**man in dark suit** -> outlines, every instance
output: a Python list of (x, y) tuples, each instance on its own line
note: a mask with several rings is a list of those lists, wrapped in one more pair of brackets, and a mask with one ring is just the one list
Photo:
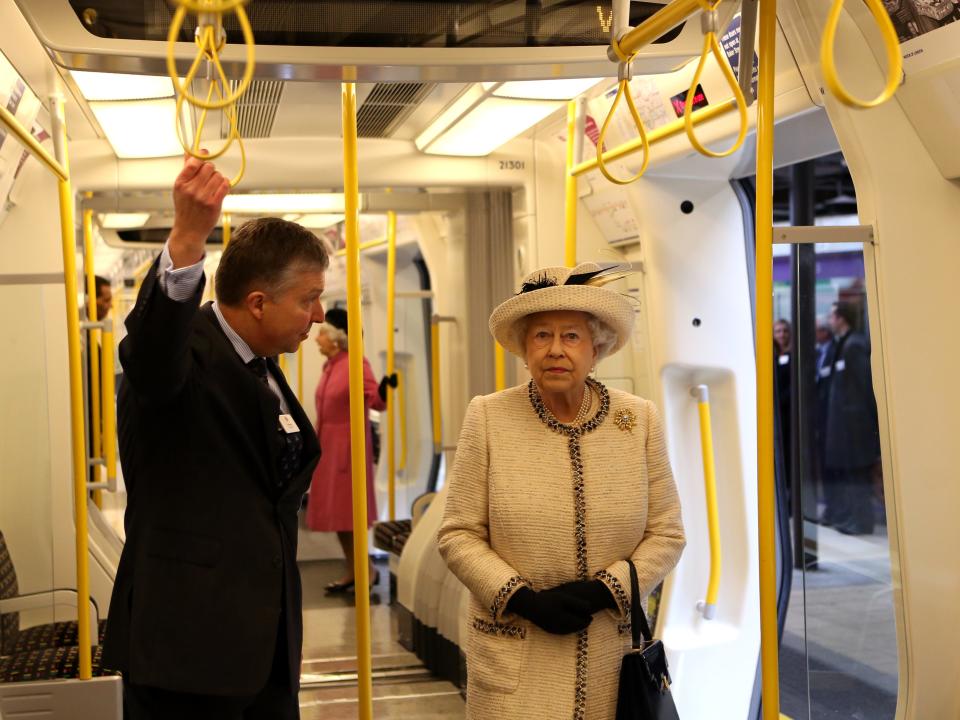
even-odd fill
[(320, 303), (328, 257), (320, 240), (299, 225), (274, 218), (254, 219), (237, 230), (216, 272), (216, 302), (202, 306), (204, 243), (217, 222), (229, 184), (210, 163), (189, 158), (174, 185), (175, 222), (165, 248), (149, 272), (126, 323), (128, 334), (119, 347), (124, 376), (119, 395), (120, 454), (127, 488), (126, 540), (111, 601), (102, 665), (123, 672), (125, 717), (133, 719), (282, 720), (299, 717), (298, 696), (302, 639), (301, 588), (296, 562), (297, 512), (320, 452), (308, 419), (271, 357), (295, 351), (324, 313)]
[(825, 515), (840, 532), (847, 534), (871, 534), (874, 527), (872, 479), (873, 468), (880, 458), (877, 408), (872, 383), (869, 342), (864, 335), (854, 330), (857, 324), (857, 313), (850, 303), (840, 302), (834, 305), (830, 320), (835, 337), (833, 349), (828, 359), (830, 364), (824, 455), (824, 487), (827, 504)]

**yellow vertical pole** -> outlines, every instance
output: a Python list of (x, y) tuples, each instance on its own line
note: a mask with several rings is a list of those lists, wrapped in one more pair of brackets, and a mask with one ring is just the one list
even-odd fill
[(398, 382), (396, 392), (401, 451), (397, 470), (401, 472), (405, 471), (407, 462), (407, 429), (405, 421), (406, 416), (405, 393), (405, 376), (403, 370), (397, 368)]
[(75, 515), (75, 542), (77, 585), (77, 602), (79, 679), (86, 680), (92, 677), (91, 652), (91, 631), (89, 619), (89, 579), (88, 556), (87, 477), (85, 457), (80, 340), (74, 202), (70, 180), (63, 96), (57, 93), (49, 98), (56, 157), (68, 179), (58, 179), (58, 187), (66, 308), (71, 416), (71, 436)]
[(757, 118), (756, 227), (756, 358), (758, 493), (758, 502), (762, 691), (763, 720), (779, 720), (778, 618), (777, 613), (775, 503), (773, 393), (773, 307), (772, 266), (774, 103), (775, 59), (777, 25), (776, 0), (760, 0), (759, 17), (759, 68)]
[(499, 343), (495, 341), (495, 389), (498, 393), (506, 388), (505, 371), (505, 354), (504, 349)]
[(432, 403), (432, 423), (434, 451), (437, 455), (442, 449), (442, 435), (440, 385), (440, 345), (439, 318), (436, 314), (432, 316), (431, 327)]
[(222, 240), (223, 248), (226, 249), (231, 239), (232, 230), (231, 217), (231, 213), (224, 213), (222, 219)]
[(365, 446), (366, 424), (363, 384), (363, 348), (359, 261), (359, 189), (357, 161), (356, 98), (355, 82), (343, 82), (342, 87), (342, 123), (343, 145), (348, 317), (348, 337), (351, 437), (354, 567), (356, 593), (355, 597), (358, 675), (358, 717), (362, 720), (371, 720), (373, 714), (372, 697), (372, 667), (370, 621), (369, 577), (367, 535), (366, 450)]
[(570, 267), (576, 266), (577, 246), (576, 232), (577, 224), (577, 177), (572, 174), (572, 169), (575, 163), (575, 153), (577, 122), (577, 100), (569, 100), (567, 107), (567, 136), (565, 174), (565, 266)]
[(280, 353), (278, 360), (278, 364), (279, 368), (283, 374), (285, 379), (288, 379), (287, 374), (287, 368), (288, 364), (287, 359), (287, 353)]
[[(88, 395), (90, 403), (91, 439), (91, 458), (102, 458), (101, 426), (100, 359), (97, 350), (101, 343), (99, 329), (90, 329), (88, 335), (88, 346), (89, 382)], [(88, 209), (83, 212), (83, 230), (84, 268), (86, 280), (87, 310), (87, 319), (91, 322), (99, 322), (95, 276), (92, 219), (93, 211)], [(102, 495), (100, 490), (93, 490), (93, 500), (98, 507), (102, 507)], [(93, 465), (93, 481), (99, 482), (101, 473), (99, 465)]]
[(303, 405), (303, 364), (304, 360), (303, 345), (301, 343), (297, 351), (297, 397), (299, 402)]
[[(386, 373), (389, 378), (395, 371), (395, 302), (396, 280), (396, 213), (390, 210), (387, 214), (387, 340), (386, 349)], [(396, 478), (395, 393), (393, 388), (387, 386), (387, 460), (389, 519), (392, 521), (396, 519)]]
[(107, 478), (111, 491), (115, 491), (116, 483), (116, 466), (117, 462), (116, 453), (117, 446), (116, 429), (115, 373), (114, 354), (115, 349), (113, 325), (111, 320), (107, 320), (103, 335), (103, 372), (102, 393), (104, 458)]

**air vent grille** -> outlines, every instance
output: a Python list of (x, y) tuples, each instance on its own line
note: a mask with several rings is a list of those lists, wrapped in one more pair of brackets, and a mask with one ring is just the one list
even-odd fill
[[(237, 102), (237, 114), (240, 136), (245, 139), (254, 138), (269, 138), (275, 120), (284, 85), (283, 81), (260, 81), (256, 80), (251, 82), (247, 91)], [(225, 118), (221, 119), (221, 138), (225, 138), (229, 128)], [(240, 81), (230, 80), (231, 92), (235, 92)]]
[(431, 83), (377, 83), (357, 111), (357, 131), (359, 137), (379, 138), (388, 137), (430, 93), (436, 85)]

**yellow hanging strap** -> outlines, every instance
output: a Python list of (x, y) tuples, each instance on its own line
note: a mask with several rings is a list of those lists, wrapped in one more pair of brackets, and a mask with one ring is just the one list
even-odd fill
[[(649, 144), (646, 131), (642, 120), (636, 108), (629, 85), (632, 74), (631, 65), (634, 55), (628, 56), (624, 54), (617, 43), (613, 41), (612, 46), (620, 59), (618, 74), (619, 80), (618, 89), (613, 103), (600, 131), (597, 144), (597, 167), (607, 180), (618, 185), (627, 185), (639, 179), (645, 172), (649, 163)], [(626, 179), (616, 178), (607, 170), (603, 157), (604, 143), (607, 130), (620, 101), (624, 97), (642, 143), (643, 159), (640, 169), (633, 177)]]
[[(177, 93), (175, 126), (178, 138), (186, 153), (201, 160), (212, 160), (224, 155), (236, 140), (240, 151), (240, 168), (236, 176), (230, 180), (231, 186), (236, 186), (244, 175), (246, 164), (245, 148), (239, 133), (236, 105), (251, 83), (255, 66), (255, 47), (252, 29), (243, 5), (246, 0), (176, 0), (178, 5), (168, 33), (167, 68)], [(222, 25), (222, 15), (234, 10), (243, 35), (246, 58), (244, 73), (235, 91), (229, 91), (230, 84), (218, 55), (226, 43), (226, 35)], [(195, 40), (199, 50), (182, 84), (176, 69), (175, 52), (178, 38), (188, 10), (199, 14)], [(203, 154), (200, 150), (201, 136), (209, 110), (222, 110), (229, 126), (229, 131), (223, 146), (215, 152)], [(193, 144), (187, 143), (182, 127), (184, 102), (200, 110)], [(204, 60), (206, 61), (209, 86), (204, 100), (187, 90), (195, 79)]]
[(820, 62), (825, 84), (838, 100), (849, 107), (865, 109), (875, 107), (887, 101), (894, 95), (902, 77), (902, 58), (898, 37), (891, 20), (881, 0), (864, 0), (878, 26), (887, 56), (887, 74), (886, 85), (880, 94), (871, 100), (865, 100), (852, 96), (842, 83), (837, 72), (834, 49), (836, 33), (845, 0), (834, 0), (828, 15), (820, 48)]
[[(743, 144), (748, 128), (747, 105), (738, 81), (725, 55), (721, 50), (717, 37), (719, 21), (716, 9), (721, 0), (711, 3), (706, 0), (701, 0), (700, 4), (703, 9), (701, 16), (701, 27), (704, 37), (703, 50), (695, 73), (685, 99), (684, 116), (685, 131), (693, 147), (701, 154), (713, 158), (727, 157), (737, 151)], [(703, 145), (696, 136), (692, 114), (695, 103), (696, 93), (707, 59), (710, 55), (714, 56), (735, 99), (739, 117), (739, 133), (733, 145), (724, 151), (713, 151)]]

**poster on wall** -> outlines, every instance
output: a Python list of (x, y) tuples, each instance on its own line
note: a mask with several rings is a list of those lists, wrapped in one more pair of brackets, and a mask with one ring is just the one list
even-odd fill
[[(32, 134), (40, 140), (46, 139), (46, 133), (35, 123), (41, 107), (40, 102), (20, 77), (4, 56), (0, 53), (0, 104), (18, 120), (25, 128), (31, 128)], [(4, 220), (9, 209), (8, 199), (13, 186), (29, 156), (18, 139), (10, 134), (5, 127), (0, 127), (0, 224)]]
[(917, 72), (960, 57), (960, 21), (960, 4), (955, 0), (882, 0), (900, 41), (903, 54), (905, 73)]
[(627, 188), (608, 184), (600, 188), (594, 188), (594, 192), (582, 200), (608, 244), (621, 244), (639, 240), (640, 234), (638, 220), (630, 202)]

